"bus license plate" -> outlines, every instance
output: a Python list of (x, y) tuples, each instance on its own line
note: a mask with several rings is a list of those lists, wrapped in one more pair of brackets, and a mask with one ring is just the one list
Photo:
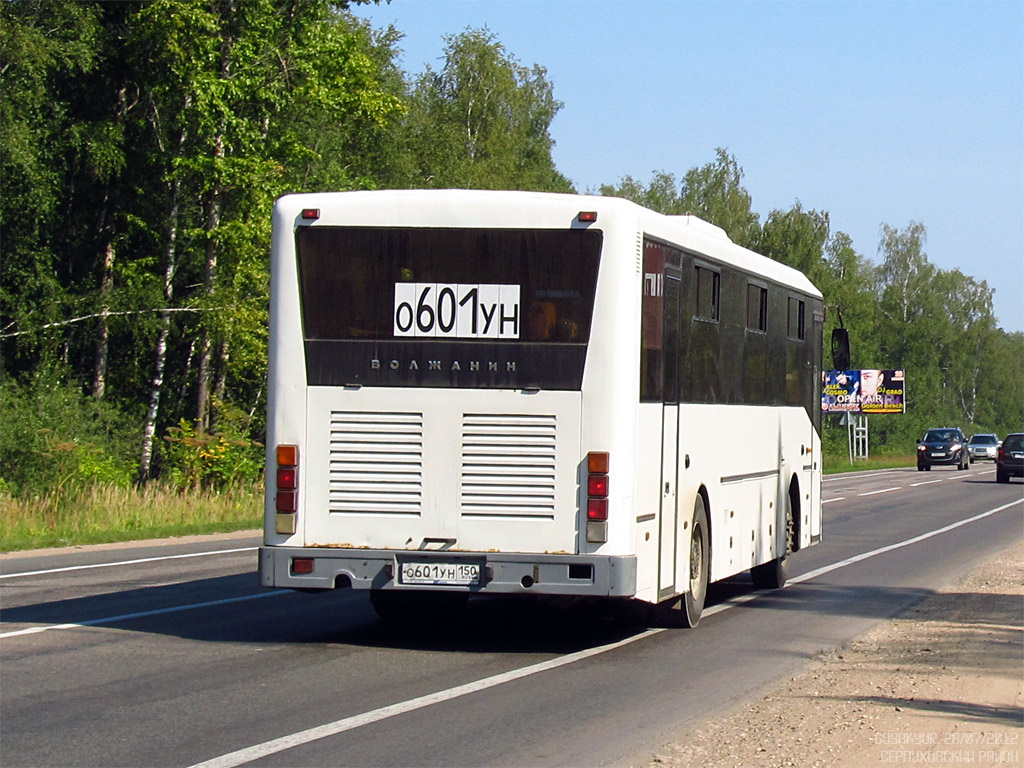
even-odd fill
[(481, 567), (479, 563), (412, 562), (402, 562), (400, 570), (400, 580), (402, 584), (418, 584), (464, 586), (478, 585), (480, 581)]

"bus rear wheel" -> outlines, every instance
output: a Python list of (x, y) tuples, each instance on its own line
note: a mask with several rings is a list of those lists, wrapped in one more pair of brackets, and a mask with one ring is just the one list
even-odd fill
[(703, 497), (698, 494), (694, 506), (693, 518), (691, 526), (689, 583), (686, 593), (658, 604), (654, 608), (655, 622), (661, 626), (689, 628), (696, 627), (702, 614), (708, 587), (710, 567), (710, 543), (708, 519)]

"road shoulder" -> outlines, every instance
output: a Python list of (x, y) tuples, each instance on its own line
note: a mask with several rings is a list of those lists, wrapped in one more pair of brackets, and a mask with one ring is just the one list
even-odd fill
[(244, 539), (262, 537), (263, 533), (262, 529), (245, 529), (235, 531), (207, 534), (192, 534), (154, 539), (144, 539), (121, 541), (97, 544), (82, 544), (59, 547), (43, 548), (0, 552), (0, 560), (12, 560), (72, 553), (81, 553), (150, 548), (186, 544), (217, 542), (223, 541), (228, 542)]
[(647, 764), (648, 768), (743, 766), (826, 766), (842, 768), (896, 764), (968, 764), (974, 766), (1024, 766), (1024, 539), (896, 618), (879, 625), (845, 647), (819, 654), (807, 671), (757, 698), (721, 713), (685, 740), (664, 746)]

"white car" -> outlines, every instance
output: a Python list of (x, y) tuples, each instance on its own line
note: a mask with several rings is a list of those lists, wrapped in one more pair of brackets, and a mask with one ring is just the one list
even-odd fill
[(984, 433), (972, 435), (967, 444), (969, 459), (972, 464), (974, 461), (985, 460), (996, 461), (1000, 442), (997, 435)]

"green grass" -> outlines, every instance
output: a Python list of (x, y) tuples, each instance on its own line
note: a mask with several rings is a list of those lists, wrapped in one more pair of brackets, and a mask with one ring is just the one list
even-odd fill
[(52, 495), (30, 499), (17, 499), (5, 494), (0, 495), (0, 552), (17, 550), (125, 541), (208, 533), (217, 533), (261, 527), (263, 511), (262, 487), (254, 487), (239, 491), (216, 493), (196, 492), (182, 493), (152, 484), (143, 489), (128, 489), (112, 486), (99, 486), (60, 496)]
[(851, 465), (848, 455), (837, 456), (831, 455), (825, 455), (823, 465), (823, 471), (825, 475), (856, 471), (873, 470), (908, 467), (916, 466), (916, 455), (902, 456), (882, 456), (855, 460)]
[[(128, 489), (111, 486), (97, 486), (74, 493), (56, 494), (24, 500), (0, 493), (0, 552), (41, 548), (127, 541), (198, 534), (219, 533), (262, 527), (263, 509), (262, 486), (231, 492), (179, 492), (154, 484), (142, 489)], [(824, 474), (915, 466), (916, 456), (883, 456), (850, 463), (847, 456), (825, 455)]]

